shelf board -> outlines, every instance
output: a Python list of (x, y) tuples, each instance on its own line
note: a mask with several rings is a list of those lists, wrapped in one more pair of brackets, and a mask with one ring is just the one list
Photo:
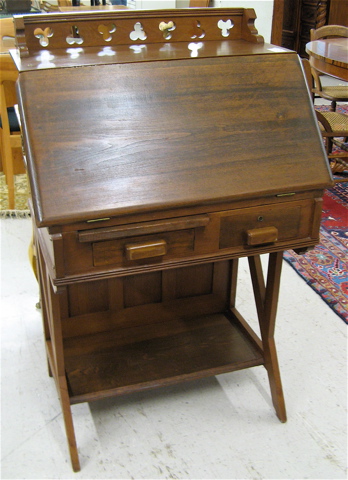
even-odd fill
[[(101, 332), (90, 336), (90, 343), (86, 336), (69, 338), (65, 343), (67, 344), (65, 363), (71, 403), (79, 403), (141, 390), (219, 374), (263, 364), (264, 360), (257, 345), (241, 331), (237, 324), (231, 323), (222, 312), (190, 318), (177, 318), (161, 324), (154, 324), (152, 329), (147, 325), (132, 327)], [(94, 345), (93, 349), (87, 347), (88, 343)]]

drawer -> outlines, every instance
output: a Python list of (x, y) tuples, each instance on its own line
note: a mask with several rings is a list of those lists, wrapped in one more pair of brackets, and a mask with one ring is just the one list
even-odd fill
[(243, 209), (232, 212), (224, 212), (221, 218), (220, 227), (219, 248), (222, 249), (240, 246), (252, 247), (280, 242), (309, 235), (308, 229), (312, 210), (312, 202), (294, 202), (290, 204), (268, 205)]
[(194, 249), (194, 229), (190, 229), (173, 232), (165, 232), (160, 235), (147, 235), (93, 243), (93, 263), (96, 267), (109, 265), (113, 265), (117, 266), (134, 264), (136, 262), (149, 262), (158, 260), (184, 256), (192, 253)]
[(187, 256), (191, 256), (194, 251), (197, 231), (204, 231), (210, 220), (209, 215), (203, 214), (162, 220), (158, 220), (82, 230), (75, 232), (70, 232), (64, 235), (64, 243), (66, 274), (74, 274), (84, 272), (100, 271), (134, 266), (146, 263), (150, 264)]

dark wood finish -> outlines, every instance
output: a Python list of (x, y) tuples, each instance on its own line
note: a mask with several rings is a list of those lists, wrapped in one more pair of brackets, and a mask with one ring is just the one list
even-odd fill
[(273, 5), (272, 27), (271, 36), (271, 40), (272, 44), (279, 45), (279, 47), (282, 43), (283, 20), (284, 16), (284, 4), (285, 0), (274, 0)]
[(274, 0), (272, 28), (272, 42), (278, 45), (294, 50), (303, 57), (307, 57), (305, 46), (308, 42), (310, 38), (310, 30), (313, 28), (319, 28), (327, 23), (329, 16), (330, 0)]
[[(273, 195), (289, 192), (288, 173), (290, 157), (292, 174), (296, 178), (298, 191), (307, 189), (312, 182), (312, 159), (317, 159), (321, 151), (320, 145), (307, 139), (315, 138), (316, 128), (306, 121), (312, 109), (305, 89), (298, 89), (298, 78), (302, 82), (301, 67), (295, 55), (265, 55), (263, 63), (257, 55), (237, 57), (232, 65), (228, 57), (203, 59), (197, 65), (197, 75), (192, 85), (192, 69), (188, 61), (165, 61), (137, 64), (137, 75), (132, 78), (132, 104), (127, 96), (118, 94), (128, 85), (130, 72), (135, 67), (128, 64), (103, 66), (69, 70), (69, 75), (64, 75), (64, 70), (25, 72), (21, 76), (22, 107), (30, 113), (30, 123), (26, 128), (37, 144), (37, 162), (40, 173), (40, 192), (37, 184), (31, 185), (39, 226), (70, 223), (77, 219), (88, 220), (157, 209), (179, 208), (182, 204), (197, 208), (208, 199), (214, 203), (241, 198), (252, 198), (255, 194), (254, 184), (242, 174), (253, 155), (253, 149), (245, 148), (244, 130), (248, 124), (252, 136), (264, 131), (258, 138), (258, 152), (266, 158), (274, 158), (281, 149), (287, 154), (278, 157), (277, 168), (269, 178), (267, 161), (256, 163), (253, 173), (258, 180), (258, 190)], [(250, 88), (247, 82), (255, 68), (264, 80), (265, 95), (246, 109), (244, 101)], [(60, 195), (61, 185), (51, 181), (52, 169), (61, 177), (67, 193), (72, 191), (82, 181), (87, 189), (95, 192), (92, 196), (67, 194), (57, 203), (56, 196)], [(40, 91), (40, 102), (34, 109), (27, 104), (31, 101), (27, 94), (44, 82), (51, 85), (50, 91)], [(232, 95), (228, 84), (221, 87), (220, 79), (230, 75), (238, 79)], [(287, 83), (287, 89), (282, 91), (283, 101), (272, 110), (267, 106), (275, 103), (278, 93), (277, 85)], [(291, 136), (291, 125), (285, 120), (295, 117), (299, 120), (298, 137)], [(73, 124), (74, 130), (55, 113), (57, 102)], [(326, 186), (325, 159), (317, 176), (319, 185)], [(75, 154), (77, 146), (85, 153), (79, 156), (77, 165), (63, 160)], [(208, 110), (213, 118), (219, 119), (219, 127), (207, 122), (200, 126)], [(210, 144), (216, 152), (213, 158), (207, 149), (195, 146), (203, 141)], [(158, 133), (151, 141), (152, 148), (148, 149), (149, 125)], [(138, 142), (134, 143), (131, 137), (125, 137), (124, 131), (137, 131)], [(53, 138), (50, 159), (45, 156), (48, 138)], [(99, 172), (89, 169), (92, 160), (104, 166)], [(216, 92), (222, 88), (223, 102), (216, 102)], [(303, 145), (302, 155), (309, 160), (304, 163), (298, 152), (299, 143)], [(236, 176), (241, 179), (231, 192), (230, 184)], [(143, 178), (153, 187), (143, 192)], [(39, 129), (40, 120), (45, 117), (52, 119)], [(235, 155), (231, 160), (228, 147), (233, 144)], [(91, 132), (91, 107), (95, 112), (93, 127)], [(183, 99), (181, 81), (188, 85)], [(210, 183), (212, 163), (216, 173)], [(73, 104), (67, 91), (73, 92), (75, 100)], [(113, 89), (108, 88), (114, 83), (115, 74), (118, 82)], [(101, 103), (104, 107), (100, 109), (100, 97), (109, 99)], [(94, 88), (102, 77), (103, 82), (98, 89)], [(205, 91), (205, 102), (201, 101), (201, 91)], [(111, 161), (122, 153), (119, 162)], [(162, 151), (163, 141), (166, 145), (165, 156)], [(303, 105), (298, 113), (297, 101)], [(111, 160), (104, 164), (105, 154)], [(112, 182), (105, 182), (105, 178), (114, 178)], [(131, 185), (123, 178), (131, 178)], [(57, 90), (52, 98), (51, 89)], [(198, 151), (192, 156), (193, 147)], [(63, 81), (65, 89), (59, 89)], [(257, 114), (263, 110), (263, 118)], [(212, 68), (217, 75), (210, 74)], [(87, 95), (89, 102), (83, 101)]]
[[(101, 333), (86, 339), (86, 343), (82, 345), (81, 338), (72, 338), (65, 342), (67, 375), (71, 391), (72, 403), (92, 400), (100, 397), (100, 391), (105, 397), (142, 390), (155, 386), (165, 386), (182, 381), (233, 371), (237, 364), (239, 369), (263, 364), (262, 354), (245, 337), (236, 326), (231, 324), (222, 313), (190, 318), (185, 321), (179, 318), (171, 320), (167, 318), (165, 324), (146, 325), (137, 329), (137, 338), (133, 328), (123, 328), (121, 336), (119, 331)], [(100, 346), (90, 351), (87, 343)], [(167, 304), (163, 304), (164, 310)], [(128, 338), (132, 338), (131, 344)], [(83, 347), (87, 347), (86, 353)]]
[(343, 0), (330, 0), (330, 7), (328, 21), (327, 23), (330, 25), (340, 25), (347, 26), (348, 28), (348, 2)]
[[(253, 26), (254, 12), (241, 9), (185, 10), (128, 12), (86, 15), (26, 17), (17, 21), (21, 55), (14, 55), (20, 72), (18, 91), (33, 199), (33, 214), (49, 371), (55, 379), (61, 400), (73, 468), (79, 468), (70, 404), (112, 396), (260, 365), (267, 369), (274, 407), (281, 422), (287, 420), (274, 340), (274, 332), (283, 250), (288, 248), (307, 249), (318, 241), (323, 190), (332, 182), (298, 56), (263, 44)], [(236, 308), (238, 257), (248, 256), (262, 338), (258, 337)], [(105, 56), (105, 42), (94, 31), (103, 25), (115, 25), (117, 34), (108, 51), (118, 54)], [(84, 48), (67, 52), (65, 42), (72, 25), (87, 40)], [(49, 48), (39, 45), (33, 33), (37, 28), (53, 30)], [(267, 280), (263, 277), (259, 254), (270, 253)], [(129, 35), (140, 23), (148, 38), (132, 41)], [(44, 66), (39, 59), (52, 56)], [(50, 83), (50, 90), (39, 87)]]
[(128, 238), (137, 235), (145, 235), (164, 232), (184, 230), (199, 227), (204, 227), (208, 224), (210, 220), (208, 215), (199, 215), (195, 216), (185, 217), (175, 219), (158, 221), (156, 222), (145, 222), (141, 224), (137, 224), (108, 228), (96, 228), (98, 229), (79, 232), (78, 236), (80, 242), (92, 242), (106, 240), (110, 240), (122, 238)]
[[(36, 51), (53, 50), (66, 56), (66, 50), (67, 46), (99, 47), (125, 45), (163, 44), (171, 39), (171, 43), (182, 42), (190, 42), (204, 39), (205, 42), (242, 39), (252, 43), (263, 43), (263, 38), (258, 34), (254, 24), (256, 18), (255, 13), (252, 9), (194, 9), (157, 10), (142, 11), (140, 18), (138, 11), (130, 10), (110, 12), (106, 11), (94, 12), (84, 12), (73, 14), (26, 15), (15, 19), (17, 41), (20, 57), (34, 56)], [(221, 21), (231, 20), (230, 27), (217, 25)], [(174, 58), (164, 52), (160, 58)], [(166, 28), (169, 22), (173, 22), (175, 28), (171, 27)], [(141, 26), (135, 27), (141, 17)], [(81, 57), (77, 63), (82, 64)], [(94, 54), (94, 61), (98, 60)], [(103, 58), (101, 63), (108, 59)], [(64, 48), (64, 52), (59, 51)]]
[(270, 255), (267, 277), (267, 283), (265, 286), (260, 257), (249, 257), (249, 262), (259, 320), (262, 341), (265, 366), (267, 370), (271, 389), (273, 403), (278, 417), (282, 422), (286, 422), (286, 413), (278, 363), (274, 337), (275, 323), (279, 291), (282, 262), (282, 252), (277, 252)]

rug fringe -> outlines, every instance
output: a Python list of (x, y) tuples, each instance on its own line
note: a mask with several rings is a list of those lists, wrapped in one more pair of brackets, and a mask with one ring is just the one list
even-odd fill
[(0, 219), (16, 219), (31, 218), (31, 215), (29, 210), (1, 210), (0, 213)]

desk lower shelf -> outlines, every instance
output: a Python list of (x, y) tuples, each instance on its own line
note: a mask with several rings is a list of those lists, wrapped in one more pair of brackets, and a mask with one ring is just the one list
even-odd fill
[(189, 318), (174, 318), (170, 321), (161, 324), (143, 325), (65, 339), (65, 363), (71, 404), (142, 390), (209, 376), (264, 364), (263, 355), (255, 343), (242, 330), (237, 324), (231, 323), (222, 312), (208, 315)]
[(38, 258), (44, 326), (50, 374), (54, 376), (61, 403), (73, 469), (80, 469), (71, 408), (71, 404), (86, 402), (234, 371), (264, 364), (268, 374), (273, 404), (280, 421), (286, 422), (286, 412), (273, 334), (280, 279), (283, 251), (270, 253), (267, 272), (267, 282), (264, 281), (260, 256), (249, 257), (249, 265), (262, 340), (257, 337), (249, 325), (235, 308), (228, 309), (228, 305), (235, 305), (238, 274), (238, 260), (230, 260), (130, 277), (99, 280), (91, 283), (83, 282), (54, 289), (51, 282), (40, 246), (37, 241)]

